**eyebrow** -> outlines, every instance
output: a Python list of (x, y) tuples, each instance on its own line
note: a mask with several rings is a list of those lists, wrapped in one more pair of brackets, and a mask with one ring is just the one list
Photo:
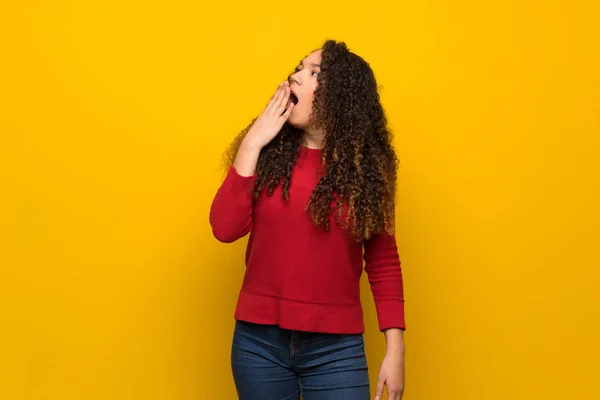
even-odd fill
[[(319, 67), (320, 69), (321, 65), (319, 64), (313, 63), (312, 62), (311, 67)], [(304, 67), (304, 61), (301, 61), (299, 65), (303, 67)]]

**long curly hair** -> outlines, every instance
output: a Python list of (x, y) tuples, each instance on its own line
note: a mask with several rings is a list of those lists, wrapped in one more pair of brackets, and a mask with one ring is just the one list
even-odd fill
[[(313, 190), (306, 208), (315, 225), (329, 230), (332, 215), (335, 222), (345, 229), (359, 242), (385, 231), (392, 235), (394, 229), (397, 158), (392, 143), (392, 137), (380, 99), (376, 80), (369, 64), (359, 56), (349, 51), (345, 43), (327, 40), (322, 47), (321, 71), (318, 75), (310, 121), (311, 127), (321, 129), (324, 133), (321, 157), (325, 172)], [(276, 188), (281, 184), (284, 201), (288, 201), (292, 170), (298, 158), (303, 138), (302, 131), (286, 123), (276, 137), (261, 150), (256, 169), (256, 178), (253, 190), (254, 200), (265, 190), (270, 197)], [(231, 167), (242, 142), (255, 120), (239, 133), (223, 155), (226, 170)]]

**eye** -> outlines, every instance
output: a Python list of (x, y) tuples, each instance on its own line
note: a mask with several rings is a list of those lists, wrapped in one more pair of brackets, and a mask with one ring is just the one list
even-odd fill
[(318, 76), (319, 74), (319, 72), (317, 71), (313, 71), (313, 73), (311, 73), (315, 76)]
[(295, 68), (294, 71), (296, 73), (302, 70), (301, 69), (299, 66)]

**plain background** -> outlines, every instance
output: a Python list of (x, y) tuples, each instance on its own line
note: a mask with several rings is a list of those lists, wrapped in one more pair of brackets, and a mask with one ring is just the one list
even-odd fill
[[(598, 399), (599, 319), (600, 100), (598, 2), (577, 0), (467, 0), (278, 2), (272, 1), (51, 1), (4, 1), (0, 7), (0, 324), (0, 399), (139, 400), (235, 399), (228, 362), (233, 310), (243, 274), (244, 241), (228, 246), (213, 239), (208, 221), (209, 206), (223, 175), (218, 169), (221, 151), (258, 112), (298, 61), (328, 38), (342, 40), (371, 63), (376, 73), (401, 162), (398, 186), (398, 239), (406, 282), (407, 400)], [(368, 287), (363, 280), (369, 360), (374, 387), (384, 349)]]

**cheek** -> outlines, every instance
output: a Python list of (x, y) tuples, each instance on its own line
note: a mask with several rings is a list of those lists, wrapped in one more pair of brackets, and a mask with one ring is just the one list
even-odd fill
[(311, 92), (306, 96), (306, 101), (305, 103), (307, 107), (312, 109), (312, 107), (314, 100), (314, 92), (315, 91)]
[(310, 110), (312, 109), (313, 101), (314, 99), (312, 95), (311, 96), (307, 96), (305, 103), (303, 105), (306, 110)]
[(304, 114), (311, 111), (314, 98), (315, 97), (311, 94), (306, 94), (303, 98), (301, 103), (297, 106), (299, 112), (303, 114)]

